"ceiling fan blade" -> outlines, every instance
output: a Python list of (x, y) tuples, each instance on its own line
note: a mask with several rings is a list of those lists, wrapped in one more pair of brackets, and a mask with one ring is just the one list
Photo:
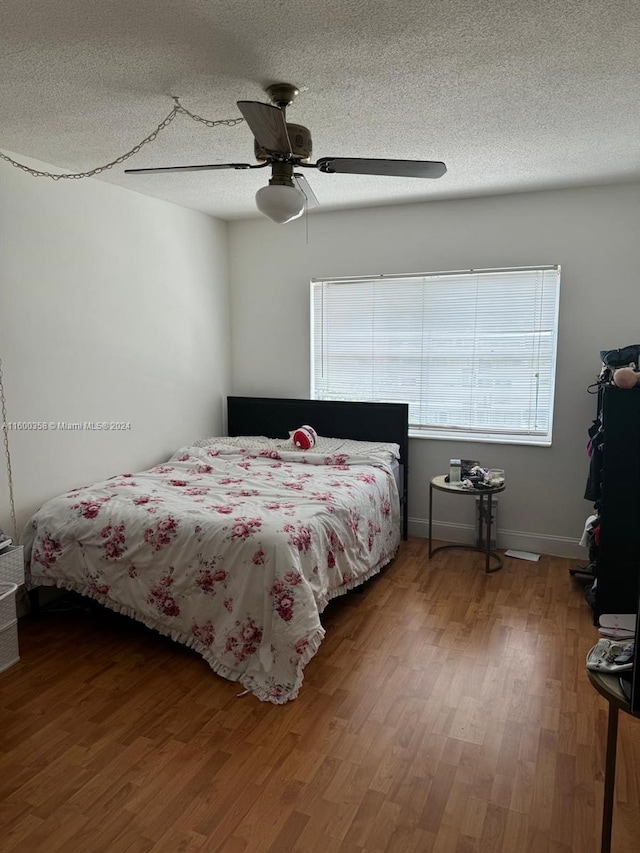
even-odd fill
[(252, 101), (238, 101), (237, 106), (245, 119), (259, 145), (268, 151), (276, 153), (291, 154), (291, 145), (287, 131), (285, 115), (282, 110), (277, 107), (260, 102)]
[(124, 169), (125, 173), (133, 174), (148, 173), (162, 173), (175, 172), (200, 171), (226, 169), (247, 169), (262, 168), (269, 164), (256, 164), (232, 163), (230, 164), (219, 164), (201, 165), (179, 166), (132, 169)]
[(439, 178), (447, 171), (444, 163), (439, 161), (421, 161), (363, 158), (324, 157), (318, 160), (316, 165), (319, 170), (326, 173), (340, 173), (374, 175), (384, 175), (402, 177)]
[(311, 187), (304, 176), (304, 175), (297, 173), (293, 173), (293, 180), (305, 196), (307, 209), (311, 209), (319, 206), (320, 204)]

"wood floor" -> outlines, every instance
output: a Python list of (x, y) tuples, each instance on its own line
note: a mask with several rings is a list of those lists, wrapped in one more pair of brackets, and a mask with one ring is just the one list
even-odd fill
[[(328, 635), (309, 666), (299, 699), (281, 707), (263, 703), (215, 675), (199, 657), (121, 616), (75, 612), (20, 620), (21, 663), (0, 675), (0, 852), (5, 853), (148, 853), (254, 853), (569, 853), (597, 853), (599, 845), (607, 706), (585, 678), (585, 654), (598, 638), (579, 584), (566, 574), (571, 561), (544, 557), (538, 564), (506, 559), (504, 570), (485, 577), (481, 557), (465, 551), (444, 551), (429, 562), (424, 539), (405, 542), (397, 559), (364, 589), (331, 604), (323, 618)], [(640, 720), (621, 713), (613, 853), (636, 853), (640, 848)]]

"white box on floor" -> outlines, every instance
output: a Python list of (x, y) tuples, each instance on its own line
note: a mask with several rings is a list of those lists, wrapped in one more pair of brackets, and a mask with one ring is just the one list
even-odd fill
[(10, 582), (4, 582), (0, 580), (0, 629), (3, 629), (16, 620), (16, 600), (17, 584)]
[(15, 596), (18, 588), (16, 584), (0, 582), (0, 673), (19, 661), (18, 631), (17, 626)]
[(9, 546), (0, 552), (0, 582), (8, 582), (20, 585), (25, 582), (24, 563), (24, 550), (23, 546)]
[(7, 669), (19, 661), (19, 649), (18, 640), (17, 619), (11, 623), (0, 629), (0, 673)]

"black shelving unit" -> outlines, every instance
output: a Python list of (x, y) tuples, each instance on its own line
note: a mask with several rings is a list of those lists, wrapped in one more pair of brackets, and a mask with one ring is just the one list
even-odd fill
[(595, 618), (604, 613), (636, 613), (638, 604), (640, 569), (640, 388), (622, 389), (613, 386), (603, 386), (598, 396), (604, 434), (601, 474), (601, 496), (597, 506), (600, 514), (600, 537), (595, 598)]

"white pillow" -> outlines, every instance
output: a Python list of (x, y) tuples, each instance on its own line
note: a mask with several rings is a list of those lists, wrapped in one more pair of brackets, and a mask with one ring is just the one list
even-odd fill
[(400, 455), (400, 448), (398, 443), (365, 441), (353, 439), (330, 438), (318, 436), (314, 452), (325, 455), (337, 453), (342, 453), (355, 456), (379, 459), (386, 462), (399, 459)]
[(400, 458), (400, 449), (398, 443), (386, 442), (378, 442), (318, 436), (316, 444), (312, 450), (306, 451), (301, 450), (293, 443), (293, 430), (288, 439), (259, 436), (253, 436), (211, 437), (197, 440), (192, 446), (199, 447), (205, 447), (215, 444), (225, 444), (229, 446), (238, 447), (257, 452), (267, 449), (297, 452), (301, 454), (317, 454), (326, 456), (338, 453), (353, 456), (369, 458), (389, 463)]
[(224, 436), (200, 439), (194, 442), (192, 446), (199, 447), (206, 447), (215, 444), (223, 444), (234, 447), (240, 447), (252, 451), (259, 451), (265, 449), (278, 449), (283, 450), (296, 449), (292, 442), (288, 439), (275, 439), (264, 436)]

